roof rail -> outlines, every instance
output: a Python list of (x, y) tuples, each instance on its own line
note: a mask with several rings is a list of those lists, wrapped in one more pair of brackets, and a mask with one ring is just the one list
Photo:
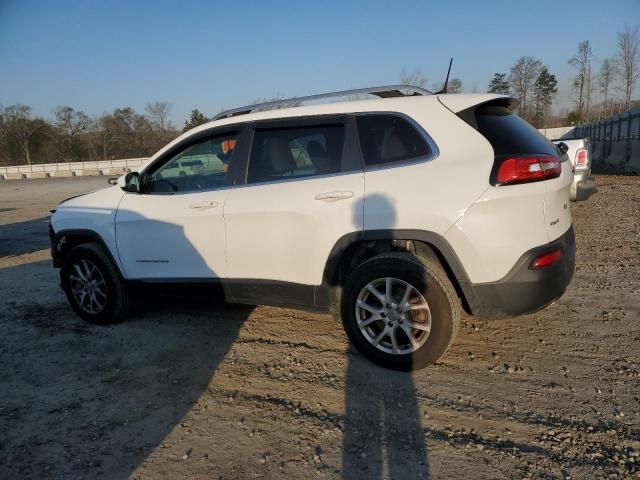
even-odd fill
[(432, 95), (433, 93), (421, 87), (402, 84), (397, 85), (392, 85), (346, 90), (293, 98), (278, 100), (255, 104), (223, 111), (212, 118), (212, 120), (217, 120), (250, 113), (259, 110), (268, 110), (273, 108), (291, 106), (291, 104), (297, 104), (310, 101), (342, 96), (365, 94), (371, 94), (383, 98), (410, 96), (415, 96)]

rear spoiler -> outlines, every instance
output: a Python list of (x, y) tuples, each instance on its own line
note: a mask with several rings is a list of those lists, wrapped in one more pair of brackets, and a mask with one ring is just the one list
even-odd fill
[(495, 94), (460, 94), (450, 95), (445, 94), (437, 96), (438, 100), (448, 109), (455, 113), (457, 113), (482, 104), (494, 101), (503, 101), (511, 108), (517, 107), (517, 102), (514, 98), (503, 95)]

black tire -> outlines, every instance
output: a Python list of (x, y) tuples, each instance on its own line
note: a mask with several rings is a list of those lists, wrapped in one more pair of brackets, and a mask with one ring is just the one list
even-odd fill
[[(96, 243), (85, 243), (77, 246), (70, 250), (65, 257), (60, 273), (62, 287), (72, 308), (82, 319), (92, 324), (105, 325), (117, 322), (127, 315), (129, 308), (129, 293), (125, 282), (113, 261), (100, 244)], [(97, 268), (105, 283), (106, 300), (100, 297), (104, 303), (104, 307), (98, 311), (90, 312), (80, 304), (72, 292), (73, 276), (78, 277), (74, 266), (84, 260)]]
[[(454, 339), (458, 328), (461, 312), (460, 302), (453, 286), (439, 263), (429, 259), (418, 258), (407, 253), (390, 253), (376, 256), (362, 263), (347, 278), (341, 301), (341, 317), (344, 328), (351, 342), (362, 355), (375, 363), (387, 368), (406, 371), (423, 368), (437, 361), (446, 351)], [(358, 325), (356, 314), (356, 304), (359, 294), (371, 281), (389, 277), (409, 283), (419, 292), (427, 303), (431, 318), (431, 329), (423, 344), (412, 352), (406, 354), (385, 352), (369, 342)]]

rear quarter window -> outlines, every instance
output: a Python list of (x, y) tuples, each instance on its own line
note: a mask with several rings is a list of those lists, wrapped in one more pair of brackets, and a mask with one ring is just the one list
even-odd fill
[(555, 145), (531, 125), (513, 112), (505, 104), (488, 103), (462, 112), (458, 115), (476, 129), (487, 139), (492, 146), (496, 156), (505, 155), (544, 154), (560, 157), (559, 153)]
[(357, 126), (361, 149), (364, 162), (366, 167), (374, 167), (399, 162), (417, 159), (431, 154), (431, 150), (425, 139), (409, 121), (397, 115), (373, 114), (357, 116)]

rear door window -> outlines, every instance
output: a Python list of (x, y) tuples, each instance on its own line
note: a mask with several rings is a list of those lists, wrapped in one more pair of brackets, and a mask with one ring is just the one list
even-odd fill
[(431, 150), (425, 139), (409, 121), (397, 115), (376, 114), (358, 115), (357, 120), (358, 133), (363, 159), (366, 167), (372, 167), (417, 159), (430, 155)]
[(257, 183), (331, 174), (340, 172), (342, 168), (343, 151), (345, 142), (345, 126), (340, 124), (301, 127), (257, 129), (254, 135), (248, 169), (247, 183)]

